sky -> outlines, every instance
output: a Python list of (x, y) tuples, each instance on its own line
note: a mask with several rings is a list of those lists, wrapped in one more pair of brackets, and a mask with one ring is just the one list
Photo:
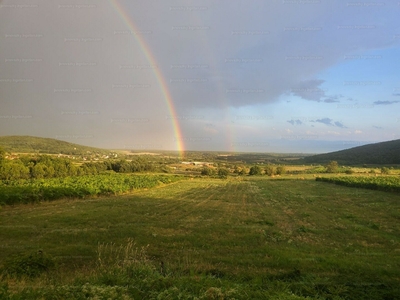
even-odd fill
[(219, 0), (174, 1), (168, 0), (88, 0), (82, 1), (0, 0), (0, 135), (26, 135), (53, 138), (84, 145), (112, 149), (131, 149), (306, 153), (323, 153), (400, 138), (400, 1), (278, 0), (260, 1)]

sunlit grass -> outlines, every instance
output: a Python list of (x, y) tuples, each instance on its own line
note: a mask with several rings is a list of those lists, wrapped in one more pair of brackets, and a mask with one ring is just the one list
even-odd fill
[[(116, 295), (146, 295), (150, 298), (165, 293), (174, 299), (180, 294), (207, 299), (247, 299), (251, 298), (302, 299), (308, 296), (313, 298), (360, 299), (367, 295), (369, 299), (380, 299), (381, 295), (399, 296), (400, 260), (400, 224), (399, 219), (400, 195), (389, 193), (318, 183), (312, 174), (306, 176), (252, 177), (221, 179), (195, 179), (178, 182), (162, 187), (138, 191), (130, 195), (81, 200), (64, 200), (4, 208), (0, 211), (1, 245), (0, 262), (41, 250), (53, 258), (57, 266), (37, 278), (20, 285), (16, 279), (9, 277), (3, 279), (13, 290), (22, 293), (25, 286), (32, 285), (37, 289), (45, 289), (51, 286), (75, 285), (88, 282), (87, 289), (94, 289), (97, 285), (103, 288), (106, 296), (112, 286), (117, 288)], [(138, 278), (150, 284), (141, 285)]]

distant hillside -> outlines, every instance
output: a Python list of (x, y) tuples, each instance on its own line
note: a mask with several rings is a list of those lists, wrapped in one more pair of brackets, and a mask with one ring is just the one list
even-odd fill
[(322, 164), (333, 160), (343, 165), (370, 164), (400, 164), (400, 140), (394, 140), (392, 141), (384, 142), (366, 145), (344, 150), (323, 154), (306, 157), (302, 160), (306, 163), (318, 163)]
[(89, 147), (67, 142), (55, 139), (49, 138), (44, 138), (28, 136), (2, 136), (0, 139), (0, 148), (3, 148), (5, 151), (15, 153), (31, 153), (54, 154), (65, 154), (74, 155), (87, 154), (88, 152), (93, 153), (103, 154), (110, 153), (110, 150), (106, 150), (97, 148)]

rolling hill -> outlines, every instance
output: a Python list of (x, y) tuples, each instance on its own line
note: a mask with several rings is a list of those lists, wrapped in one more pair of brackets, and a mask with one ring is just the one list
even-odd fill
[(5, 151), (13, 153), (30, 153), (53, 154), (60, 154), (77, 155), (91, 153), (102, 154), (106, 154), (111, 152), (108, 150), (84, 146), (55, 139), (50, 138), (46, 138), (27, 136), (0, 136), (0, 148), (3, 148)]
[(392, 140), (394, 141), (383, 142), (365, 145), (344, 150), (324, 154), (320, 154), (303, 158), (304, 163), (318, 163), (322, 164), (331, 161), (336, 161), (340, 164), (345, 165), (374, 164), (400, 164), (400, 140)]

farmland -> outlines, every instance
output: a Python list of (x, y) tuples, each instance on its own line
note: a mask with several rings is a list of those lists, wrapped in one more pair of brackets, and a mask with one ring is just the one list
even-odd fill
[(385, 191), (394, 192), (400, 192), (400, 179), (398, 176), (394, 177), (395, 176), (364, 177), (358, 176), (356, 177), (352, 176), (350, 177), (317, 177), (316, 179), (319, 181), (327, 182), (345, 186), (363, 188)]
[[(299, 180), (305, 177), (285, 176), (272, 179), (264, 176), (244, 176), (225, 179), (201, 178), (175, 182), (146, 190), (138, 190), (130, 194), (89, 199), (63, 200), (1, 208), (0, 215), (2, 229), (0, 263), (3, 273), (0, 295), (14, 299), (35, 299), (40, 298), (71, 299), (92, 297), (118, 299), (128, 298), (143, 299), (269, 299), (394, 299), (400, 296), (400, 194), (327, 184), (313, 179)], [(37, 276), (17, 267), (21, 261), (33, 263), (37, 257), (40, 250), (40, 262), (49, 261), (48, 268)]]
[(28, 180), (6, 181), (0, 181), (0, 203), (11, 205), (12, 204), (36, 202), (46, 200), (54, 200), (64, 198), (83, 198), (92, 196), (108, 195), (113, 194), (115, 195), (133, 191), (133, 190), (143, 188), (150, 188), (158, 185), (173, 182), (184, 178), (180, 176), (151, 175), (114, 174), (110, 173), (108, 174), (74, 177)]

